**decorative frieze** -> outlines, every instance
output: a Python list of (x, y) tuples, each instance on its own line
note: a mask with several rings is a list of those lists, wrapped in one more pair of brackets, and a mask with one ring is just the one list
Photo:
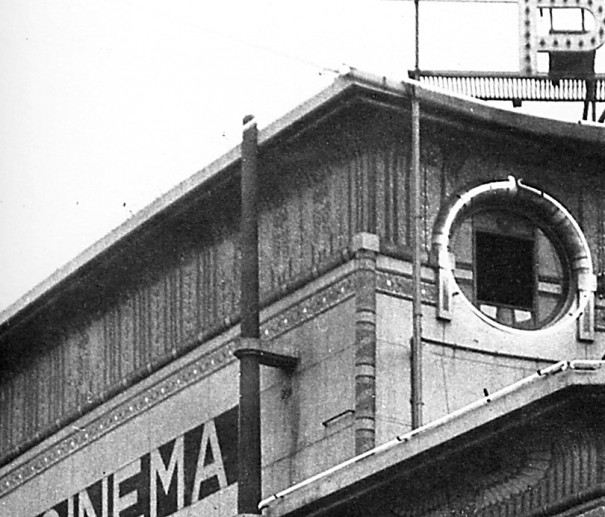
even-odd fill
[(173, 375), (158, 382), (144, 391), (129, 399), (110, 411), (96, 418), (81, 428), (72, 425), (74, 431), (46, 450), (24, 464), (5, 475), (0, 481), (0, 496), (4, 495), (32, 477), (51, 467), (69, 455), (79, 450), (145, 411), (160, 403), (196, 382), (234, 361), (233, 352), (236, 347), (236, 343), (233, 339), (217, 349), (189, 364)]
[[(77, 411), (91, 400), (102, 400), (142, 370), (164, 362), (176, 352), (182, 354), (198, 335), (224, 328), (237, 320), (239, 313), (238, 189), (228, 182), (173, 220), (164, 220), (145, 237), (141, 236), (132, 252), (105, 264), (106, 270), (86, 281), (105, 290), (83, 288), (69, 306), (62, 298), (55, 302), (66, 309), (44, 320), (45, 314), (27, 323), (22, 333), (15, 327), (8, 338), (15, 346), (30, 349), (38, 346), (61, 357), (53, 369), (38, 353), (31, 357), (36, 366), (26, 365), (25, 395), (16, 389), (4, 391), (9, 403), (2, 408), (0, 455), (5, 458), (36, 435), (47, 432), (57, 421)], [(302, 278), (312, 278), (325, 264), (341, 254), (355, 233), (371, 230), (396, 246), (405, 238), (405, 223), (408, 203), (404, 179), (407, 175), (404, 149), (389, 126), (377, 122), (369, 134), (364, 124), (363, 138), (355, 132), (329, 132), (308, 142), (308, 153), (292, 148), (298, 159), (291, 161), (280, 151), (274, 161), (275, 171), (264, 171), (264, 179), (277, 188), (266, 189), (261, 204), (260, 254), (262, 294), (287, 291)], [(35, 376), (48, 379), (52, 409), (35, 400)], [(269, 332), (279, 333), (282, 324), (272, 323)], [(76, 315), (88, 320), (83, 328), (78, 327)], [(94, 308), (87, 309), (89, 294), (95, 301)], [(49, 326), (57, 330), (50, 338)], [(25, 430), (22, 425), (25, 418), (29, 422)], [(86, 341), (83, 351), (77, 344)], [(4, 376), (4, 383), (14, 382)]]
[[(412, 276), (384, 271), (379, 271), (377, 277), (377, 292), (390, 295), (409, 300), (412, 300), (413, 286)], [(437, 300), (437, 290), (435, 284), (423, 281), (422, 286), (422, 303), (429, 304), (435, 305)]]
[[(211, 352), (185, 365), (175, 373), (157, 382), (142, 392), (135, 395), (104, 414), (92, 420), (81, 428), (72, 425), (72, 432), (53, 445), (0, 478), (0, 497), (13, 490), (23, 483), (59, 462), (120, 426), (186, 388), (224, 367), (235, 360), (233, 352), (237, 347), (237, 340), (230, 340)], [(353, 296), (355, 287), (353, 277), (349, 274), (271, 317), (261, 325), (261, 330), (264, 341), (271, 341)]]
[(343, 302), (354, 294), (354, 279), (349, 275), (285, 310), (262, 324), (261, 331), (262, 339), (266, 341), (274, 339), (331, 308)]

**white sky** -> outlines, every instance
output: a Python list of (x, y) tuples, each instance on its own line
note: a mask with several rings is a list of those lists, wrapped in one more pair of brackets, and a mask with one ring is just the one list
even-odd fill
[[(136, 212), (239, 142), (242, 116), (255, 113), (262, 127), (331, 83), (343, 63), (373, 73), (401, 79), (413, 65), (413, 3), (383, 0), (231, 0), (3, 0), (0, 6), (0, 306), (0, 311)], [(421, 5), (421, 68), (432, 69), (517, 70), (517, 9), (515, 4), (493, 5), (429, 3)], [(578, 119), (582, 108), (578, 105), (570, 112), (557, 111), (561, 117)], [(553, 106), (541, 107), (542, 112), (553, 114)], [(597, 70), (605, 68), (599, 60)]]

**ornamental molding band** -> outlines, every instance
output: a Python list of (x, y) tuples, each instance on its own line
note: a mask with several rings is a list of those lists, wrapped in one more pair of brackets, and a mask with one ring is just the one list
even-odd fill
[[(413, 283), (412, 277), (408, 274), (401, 273), (401, 274), (379, 270), (377, 276), (377, 292), (412, 301)], [(422, 287), (422, 301), (424, 304), (435, 305), (437, 301), (437, 286), (432, 282), (428, 282), (423, 278)]]
[[(204, 355), (189, 362), (174, 373), (158, 381), (143, 391), (134, 395), (110, 410), (81, 426), (76, 422), (72, 427), (72, 432), (25, 462), (7, 471), (0, 479), (0, 498), (12, 491), (32, 478), (57, 464), (61, 461), (146, 411), (231, 363), (236, 361), (233, 352), (238, 346), (236, 339), (230, 339)], [(353, 274), (349, 273), (310, 296), (298, 301), (264, 321), (261, 327), (263, 341), (270, 342), (298, 326), (354, 296), (355, 286)]]
[(189, 386), (234, 361), (233, 352), (237, 347), (236, 340), (231, 340), (217, 349), (190, 363), (176, 373), (158, 382), (143, 392), (130, 398), (113, 409), (91, 421), (83, 427), (73, 426), (74, 431), (47, 449), (41, 452), (24, 464), (10, 471), (0, 479), (0, 496), (5, 495), (30, 479), (60, 462), (70, 455), (80, 450), (108, 433)]
[(332, 284), (284, 310), (263, 323), (261, 327), (261, 336), (264, 341), (271, 341), (298, 326), (343, 302), (355, 294), (355, 285), (353, 276), (349, 273), (344, 277)]

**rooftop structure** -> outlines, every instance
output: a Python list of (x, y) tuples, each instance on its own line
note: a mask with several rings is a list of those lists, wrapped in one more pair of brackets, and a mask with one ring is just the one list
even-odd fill
[[(597, 280), (605, 273), (604, 127), (555, 121), (506, 110), (411, 81), (398, 82), (353, 71), (257, 134), (252, 121), (245, 123), (244, 143), (175, 188), (78, 257), (0, 315), (0, 515), (30, 517), (232, 516), (253, 513), (271, 516), (440, 515), (601, 515), (605, 510), (602, 426), (605, 341), (605, 289)], [(247, 269), (252, 255), (258, 256), (258, 336), (244, 332)], [(419, 206), (412, 203), (412, 95), (420, 102)], [(252, 208), (258, 229), (257, 253), (250, 252), (246, 188), (241, 183), (254, 168), (258, 200)], [(412, 353), (414, 293), (420, 293), (422, 356)], [(259, 435), (251, 431), (242, 406), (257, 403), (260, 411)], [(419, 222), (420, 278), (413, 275), (413, 221)], [(242, 510), (240, 496), (258, 481), (260, 489), (252, 509)], [(258, 445), (258, 473), (241, 457)], [(250, 382), (249, 356), (257, 361), (258, 383)], [(412, 370), (422, 372), (421, 391), (412, 390)], [(422, 407), (423, 424), (414, 430), (413, 407)]]

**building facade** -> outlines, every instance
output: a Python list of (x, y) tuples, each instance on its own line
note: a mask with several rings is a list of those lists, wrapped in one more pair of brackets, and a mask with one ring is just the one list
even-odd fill
[[(411, 196), (411, 84), (350, 73), (261, 132), (258, 137), (260, 340), (263, 351), (296, 358), (294, 369), (261, 367), (260, 387), (262, 494), (259, 511), (267, 515), (491, 515), (605, 515), (605, 444), (602, 439), (603, 383), (600, 360), (605, 354), (605, 305), (597, 278), (605, 271), (605, 131), (599, 127), (553, 121), (496, 109), (483, 103), (416, 86), (421, 109), (420, 168), (421, 204), (414, 214)], [(238, 429), (239, 381), (241, 250), (240, 227), (240, 174), (242, 151), (240, 146), (178, 186), (65, 267), (2, 314), (0, 398), (0, 515), (31, 517), (235, 516), (238, 512)], [(420, 217), (422, 356), (411, 355), (413, 291), (412, 225)], [(420, 406), (425, 427), (412, 431), (412, 404)], [(422, 371), (422, 390), (412, 394), (412, 367)]]

